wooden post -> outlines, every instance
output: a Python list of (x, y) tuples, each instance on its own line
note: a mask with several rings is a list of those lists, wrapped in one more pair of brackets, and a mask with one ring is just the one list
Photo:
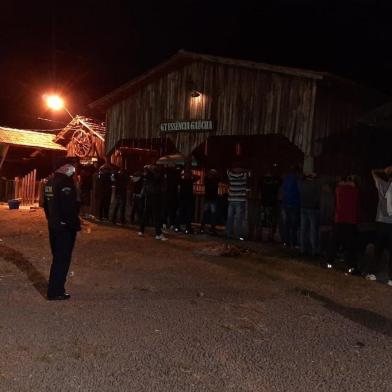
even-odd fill
[(34, 206), (35, 202), (36, 186), (36, 174), (37, 172), (35, 168), (33, 171), (32, 190), (32, 203)]
[(30, 205), (31, 203), (31, 197), (32, 181), (32, 173), (31, 171), (28, 175), (28, 183), (27, 200), (27, 205)]
[(23, 188), (22, 184), (23, 178), (21, 177), (19, 178), (18, 179), (18, 198), (22, 199)]
[(28, 187), (28, 181), (27, 174), (23, 179), (23, 204), (26, 205), (27, 201), (27, 197), (28, 191), (27, 193)]
[(18, 198), (18, 179), (16, 176), (14, 179), (14, 188), (13, 197), (14, 199)]
[(27, 186), (25, 185), (27, 185), (26, 176), (24, 177), (22, 177), (22, 204), (23, 206), (26, 202), (26, 192), (27, 194), (26, 190)]
[(31, 203), (33, 206), (35, 199), (35, 170), (33, 170), (31, 178)]
[(3, 165), (9, 149), (9, 145), (6, 145), (4, 148), (2, 157), (0, 163), (0, 169), (1, 169)]
[(29, 203), (29, 198), (30, 180), (30, 173), (28, 173), (25, 177), (25, 203), (23, 204), (28, 205)]

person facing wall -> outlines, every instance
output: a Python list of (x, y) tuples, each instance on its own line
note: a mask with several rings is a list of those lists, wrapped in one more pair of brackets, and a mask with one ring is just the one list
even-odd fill
[(229, 185), (228, 198), (228, 213), (226, 227), (226, 233), (228, 238), (234, 238), (244, 240), (245, 236), (246, 208), (248, 185), (248, 173), (242, 166), (240, 162), (237, 161), (233, 163), (231, 170), (227, 170), (227, 177)]
[(319, 253), (319, 228), (320, 206), (320, 199), (321, 189), (319, 180), (314, 172), (306, 172), (303, 177), (299, 182), (299, 190), (301, 207), (300, 214), (300, 251), (302, 255), (307, 254), (314, 257)]

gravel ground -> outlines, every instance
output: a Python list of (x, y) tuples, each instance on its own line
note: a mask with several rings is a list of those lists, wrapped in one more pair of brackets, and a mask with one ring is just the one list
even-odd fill
[(258, 391), (392, 391), (392, 287), (328, 271), (284, 254), (277, 247), (252, 245), (253, 252), (225, 258), (219, 254), (224, 242), (203, 236), (189, 237), (173, 234), (167, 243), (155, 241), (150, 230), (144, 238), (138, 238), (136, 230), (95, 224), (86, 222), (78, 238), (71, 270), (75, 273), (68, 280), (67, 287), (72, 296), (71, 301), (47, 302), (43, 296), (50, 263), (46, 224), (41, 210), (9, 210), (0, 206), (0, 339), (2, 346), (0, 360), (0, 391)]

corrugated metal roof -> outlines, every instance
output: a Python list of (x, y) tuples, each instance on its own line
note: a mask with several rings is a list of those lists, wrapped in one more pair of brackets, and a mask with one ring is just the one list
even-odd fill
[(53, 150), (65, 150), (65, 148), (58, 144), (54, 142), (55, 135), (36, 131), (15, 129), (11, 128), (4, 127), (0, 127), (0, 144), (4, 144), (16, 146), (32, 147), (35, 148)]

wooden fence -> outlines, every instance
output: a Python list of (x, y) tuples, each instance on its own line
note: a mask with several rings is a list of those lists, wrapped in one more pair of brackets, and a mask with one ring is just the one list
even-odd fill
[(26, 206), (39, 204), (41, 199), (43, 182), (36, 180), (36, 169), (35, 169), (23, 177), (16, 177), (14, 181), (14, 199), (20, 199), (22, 205)]

